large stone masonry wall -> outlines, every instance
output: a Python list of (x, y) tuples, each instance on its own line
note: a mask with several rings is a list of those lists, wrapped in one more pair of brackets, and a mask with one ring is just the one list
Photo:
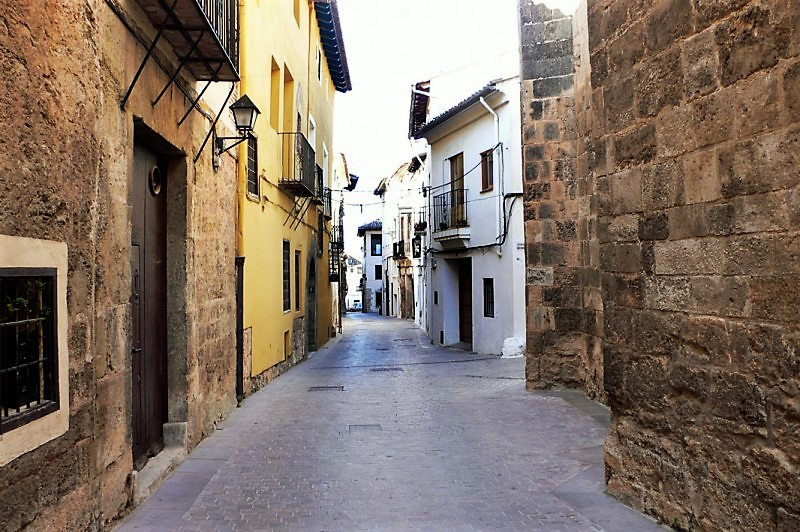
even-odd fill
[[(712, 530), (798, 530), (800, 525), (800, 313), (800, 107), (800, 0), (705, 2), (685, 0), (590, 0), (586, 9), (588, 30), (582, 37), (575, 22), (574, 49), (588, 51), (590, 71), (585, 73), (585, 53), (576, 53), (574, 109), (562, 109), (564, 118), (577, 121), (578, 182), (583, 180), (596, 208), (602, 293), (604, 385), (613, 414), (606, 446), (606, 474), (610, 493), (678, 528)], [(541, 310), (530, 300), (529, 321)], [(523, 106), (537, 104), (526, 97)]]
[(578, 140), (577, 121), (583, 118), (583, 99), (575, 97), (574, 84), (576, 65), (580, 75), (588, 68), (577, 64), (573, 41), (573, 18), (530, 1), (521, 2), (522, 62), (522, 136), (525, 183), (525, 221), (527, 272), (526, 281), (528, 311), (526, 376), (529, 388), (564, 386), (583, 388), (591, 397), (604, 398), (601, 342), (602, 314), (598, 274), (599, 254), (596, 237), (596, 206), (592, 204), (593, 181), (580, 171), (587, 166), (586, 143)]
[[(4, 530), (100, 530), (129, 508), (132, 499), (130, 298), (131, 292), (130, 254), (131, 232), (129, 189), (136, 118), (188, 155), (170, 159), (168, 178), (168, 313), (170, 381), (170, 421), (185, 423), (186, 443), (191, 449), (235, 404), (235, 272), (234, 267), (236, 162), (225, 156), (221, 172), (212, 171), (208, 146), (196, 166), (190, 163), (209, 125), (206, 117), (194, 112), (180, 128), (176, 125), (188, 103), (174, 86), (155, 108), (150, 103), (169, 78), (150, 60), (123, 112), (118, 103), (146, 51), (110, 6), (116, 6), (140, 32), (149, 25), (133, 1), (64, 2), (27, 0), (0, 9), (0, 62), (4, 73), (0, 95), (0, 234), (65, 242), (68, 248), (67, 298), (68, 314), (69, 381), (58, 384), (69, 388), (69, 428), (66, 433), (0, 467), (0, 527)], [(162, 62), (175, 61), (168, 48), (160, 47), (156, 52)]]

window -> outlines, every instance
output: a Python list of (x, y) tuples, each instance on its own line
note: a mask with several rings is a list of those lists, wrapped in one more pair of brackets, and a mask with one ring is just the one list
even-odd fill
[(374, 280), (378, 280), (382, 279), (382, 265), (379, 264), (374, 266)]
[(495, 318), (494, 299), (494, 287), (493, 278), (484, 278), (483, 281), (484, 316), (485, 317)]
[(284, 239), (283, 244), (283, 279), (282, 277), (283, 285), (283, 309), (285, 312), (291, 310), (291, 299), (290, 276), (290, 243)]
[(415, 236), (412, 241), (412, 258), (421, 258), (422, 253), (421, 250), (421, 236)]
[(321, 50), (318, 45), (316, 48), (316, 56), (317, 78), (318, 80), (321, 84), (322, 76), (322, 54)]
[(300, 276), (301, 252), (296, 250), (295, 255), (294, 267), (295, 269), (295, 310), (299, 311), (301, 307), (301, 289)]
[(438, 305), (438, 291), (434, 291), (434, 295), (433, 300), (434, 300), (434, 304)]
[(450, 166), (450, 179), (451, 181), (450, 186), (451, 190), (462, 190), (464, 187), (464, 170), (463, 153), (460, 153), (448, 159)]
[(317, 149), (316, 142), (316, 123), (313, 117), (309, 113), (308, 139), (309, 143), (316, 154)]
[(280, 118), (280, 97), (281, 81), (280, 68), (273, 58), (271, 66), (270, 93), (270, 114), (269, 118), (272, 129), (279, 132)]
[(66, 243), (0, 235), (0, 347), (0, 466), (4, 466), (18, 457), (66, 433), (69, 427), (69, 362), (67, 292), (68, 252)]
[(257, 163), (257, 140), (253, 135), (248, 136), (247, 145), (247, 193), (259, 197), (259, 192), (258, 172)]
[(371, 234), (371, 256), (380, 256), (382, 253), (382, 235), (376, 234)]
[(0, 268), (0, 435), (59, 409), (56, 316), (56, 268)]
[(488, 150), (481, 153), (482, 186), (482, 192), (493, 190), (493, 150)]
[(294, 131), (294, 126), (293, 122), (295, 113), (294, 110), (294, 101), (295, 97), (293, 76), (286, 66), (284, 64), (283, 79), (283, 132), (289, 132)]

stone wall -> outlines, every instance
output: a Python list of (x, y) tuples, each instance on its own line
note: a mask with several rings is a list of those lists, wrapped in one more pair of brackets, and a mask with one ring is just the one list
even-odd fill
[[(131, 224), (129, 190), (134, 137), (145, 127), (173, 149), (168, 177), (168, 279), (169, 421), (185, 425), (186, 445), (191, 448), (235, 405), (235, 271), (234, 264), (236, 163), (227, 157), (219, 174), (212, 170), (208, 146), (197, 165), (191, 163), (210, 122), (196, 111), (180, 128), (176, 124), (189, 103), (174, 85), (155, 108), (150, 103), (169, 78), (151, 59), (124, 110), (118, 104), (145, 52), (139, 38), (154, 34), (135, 2), (119, 0), (78, 2), (20, 1), (0, 12), (0, 63), (4, 72), (0, 94), (0, 155), (0, 234), (66, 242), (68, 249), (67, 295), (69, 342), (69, 381), (70, 413), (67, 433), (0, 467), (0, 521), (4, 530), (31, 529), (83, 530), (101, 528), (126, 511), (132, 499), (131, 413), (130, 272)], [(161, 45), (155, 53), (163, 65), (176, 64), (169, 48)], [(191, 90), (191, 80), (177, 80)]]
[[(576, 57), (573, 40), (573, 18), (530, 1), (521, 3), (522, 61), (522, 137), (525, 180), (525, 220), (528, 306), (526, 375), (529, 387), (542, 388), (557, 386), (580, 387), (596, 398), (604, 398), (601, 343), (602, 309), (599, 285), (599, 250), (596, 233), (596, 204), (592, 204), (593, 180), (584, 170), (587, 164), (586, 145), (578, 138), (577, 121), (584, 118), (585, 99), (575, 93)], [(587, 69), (577, 62), (579, 73)]]
[[(602, 364), (612, 419), (606, 446), (606, 474), (611, 494), (682, 529), (757, 529), (796, 530), (800, 525), (800, 335), (800, 281), (800, 149), (800, 1), (766, 0), (723, 2), (591, 0), (575, 14), (574, 109), (563, 109), (560, 115), (577, 123), (578, 182), (583, 181), (596, 219), (602, 300)], [(528, 310), (529, 327), (541, 311), (534, 298)], [(543, 198), (530, 198), (532, 210), (546, 204)], [(536, 101), (529, 96), (523, 103), (523, 116)], [(579, 17), (586, 16), (588, 30), (581, 36)], [(522, 1), (523, 24), (527, 8), (547, 12)], [(554, 276), (556, 289), (564, 283)]]

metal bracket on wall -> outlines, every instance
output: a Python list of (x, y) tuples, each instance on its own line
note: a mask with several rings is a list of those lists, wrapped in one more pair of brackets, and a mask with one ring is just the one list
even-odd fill
[(285, 225), (291, 220), (290, 228), (294, 230), (300, 223), (310, 204), (310, 198), (298, 196), (294, 196), (294, 202), (292, 210), (286, 218), (283, 225)]

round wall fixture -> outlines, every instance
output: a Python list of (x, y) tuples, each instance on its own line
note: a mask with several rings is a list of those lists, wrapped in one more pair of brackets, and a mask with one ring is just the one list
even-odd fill
[(162, 186), (162, 174), (160, 168), (157, 166), (153, 166), (149, 172), (148, 181), (150, 191), (153, 196), (157, 196), (161, 192)]

